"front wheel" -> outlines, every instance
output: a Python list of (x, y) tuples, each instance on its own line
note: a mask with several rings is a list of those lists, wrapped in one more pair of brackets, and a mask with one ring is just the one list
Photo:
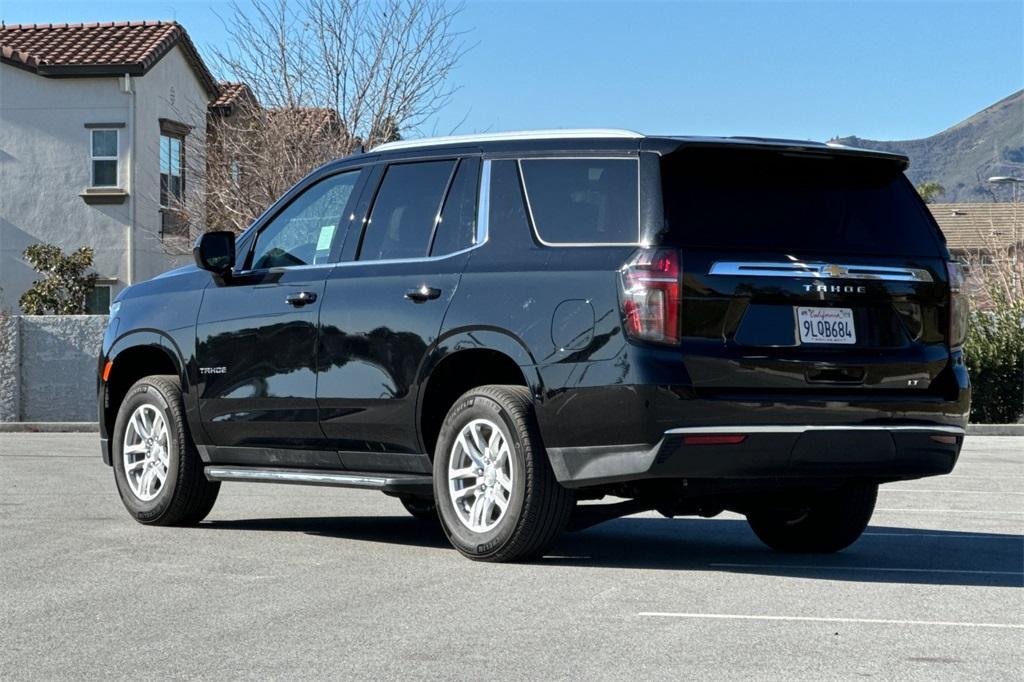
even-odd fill
[(450, 410), (442, 426), (435, 451), (433, 480), (438, 511), (444, 531), (455, 548), (471, 559), (497, 562), (522, 560), (540, 555), (564, 530), (574, 506), (573, 494), (558, 483), (548, 461), (535, 420), (531, 397), (526, 387), (492, 385), (472, 389), (461, 397)]
[(747, 515), (748, 522), (755, 534), (768, 546), (779, 551), (795, 553), (832, 553), (843, 549), (854, 543), (861, 535), (869, 523), (875, 507), (878, 488), (877, 484), (852, 484), (839, 490), (821, 494), (791, 508), (775, 508), (750, 511)]
[(210, 512), (218, 496), (220, 484), (205, 479), (202, 462), (187, 427), (179, 380), (173, 376), (149, 376), (141, 379), (130, 388), (119, 409), (113, 433), (113, 466), (116, 485), (124, 506), (138, 522), (149, 525), (186, 525), (198, 523)]

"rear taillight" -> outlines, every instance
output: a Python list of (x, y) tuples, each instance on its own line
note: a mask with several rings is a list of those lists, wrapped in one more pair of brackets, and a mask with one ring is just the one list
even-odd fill
[(623, 320), (627, 335), (633, 339), (668, 344), (678, 344), (680, 340), (680, 284), (681, 272), (679, 254), (676, 250), (643, 248), (637, 251), (623, 266), (620, 272)]
[(949, 346), (954, 347), (962, 345), (966, 338), (969, 313), (969, 305), (968, 300), (963, 290), (964, 279), (960, 265), (954, 262), (947, 262), (947, 268), (950, 296), (949, 338)]

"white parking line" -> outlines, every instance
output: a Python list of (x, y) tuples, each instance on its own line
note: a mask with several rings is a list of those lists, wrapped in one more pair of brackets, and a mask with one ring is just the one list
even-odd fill
[(1024, 541), (1024, 535), (1003, 535), (991, 533), (919, 533), (909, 532), (905, 533), (897, 532), (864, 532), (863, 536), (918, 537), (960, 539), (1004, 540), (1011, 540), (1015, 542), (1020, 542)]
[(708, 566), (715, 568), (749, 568), (803, 570), (825, 570), (841, 572), (883, 572), (941, 574), (1001, 575), (1010, 576), (1020, 576), (1024, 582), (1024, 571), (994, 571), (950, 569), (928, 569), (884, 567), (848, 566), (787, 564), (733, 563), (712, 563)]
[(880, 492), (917, 493), (939, 493), (962, 494), (980, 494), (992, 496), (993, 495), (1024, 495), (1024, 492), (1002, 491), (981, 491), (959, 490), (924, 489), (902, 488), (893, 488), (881, 487)]
[(902, 508), (877, 508), (873, 511), (892, 512), (934, 513), (978, 514), (1016, 515), (1024, 515), (1024, 511), (986, 510), (971, 510), (949, 509), (924, 509)]
[(792, 616), (725, 614), (674, 613), (666, 612), (640, 612), (638, 616), (695, 619), (746, 620), (846, 623), (869, 624), (918, 625), (965, 627), (972, 628), (1024, 629), (1024, 624), (963, 622), (951, 621), (931, 621), (886, 619)]

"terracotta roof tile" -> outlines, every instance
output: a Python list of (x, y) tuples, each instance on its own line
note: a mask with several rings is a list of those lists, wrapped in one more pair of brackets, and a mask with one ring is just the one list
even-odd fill
[(199, 79), (211, 95), (218, 93), (215, 81), (199, 55), (183, 27), (176, 22), (150, 21), (77, 24), (22, 24), (0, 25), (0, 60), (31, 70), (43, 76), (58, 77), (132, 74), (143, 75), (175, 46), (180, 46)]
[(255, 102), (255, 97), (248, 85), (241, 82), (234, 82), (220, 81), (218, 84), (219, 95), (209, 105), (211, 109), (228, 110), (240, 104), (245, 98)]
[(928, 206), (947, 239), (947, 245), (950, 250), (976, 250), (1005, 249), (1024, 242), (1024, 203), (948, 203), (944, 204), (932, 204)]

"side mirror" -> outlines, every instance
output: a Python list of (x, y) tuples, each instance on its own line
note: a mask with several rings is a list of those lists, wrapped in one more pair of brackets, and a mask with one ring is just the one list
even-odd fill
[(235, 234), (227, 231), (211, 231), (200, 235), (193, 248), (193, 257), (198, 267), (219, 275), (226, 275), (235, 267)]

